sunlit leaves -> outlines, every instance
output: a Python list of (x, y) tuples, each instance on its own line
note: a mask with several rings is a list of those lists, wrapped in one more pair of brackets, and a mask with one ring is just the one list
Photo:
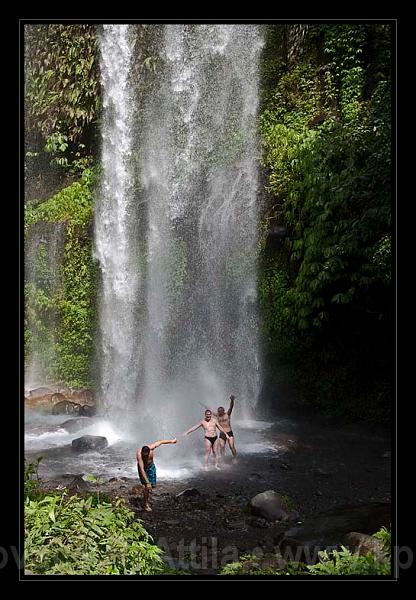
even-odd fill
[[(81, 148), (82, 140), (90, 124), (97, 118), (99, 103), (99, 82), (97, 60), (97, 42), (95, 26), (87, 25), (62, 24), (38, 25), (26, 24), (24, 29), (25, 37), (25, 100), (26, 142), (29, 146), (38, 144), (39, 133), (42, 137), (46, 152), (51, 155), (52, 163), (79, 173), (92, 160), (85, 145)], [(76, 151), (81, 153), (81, 157), (76, 157)], [(63, 141), (57, 143), (58, 138)]]
[(75, 496), (67, 497), (63, 495), (48, 495), (40, 500), (27, 497), (25, 505), (25, 567), (36, 574), (69, 574), (74, 575), (97, 574), (138, 574), (145, 575), (161, 573), (166, 569), (162, 559), (163, 551), (152, 543), (152, 539), (144, 528), (141, 521), (136, 520), (134, 515), (122, 501), (118, 501), (114, 504), (106, 501), (93, 501), (93, 496), (83, 499)]

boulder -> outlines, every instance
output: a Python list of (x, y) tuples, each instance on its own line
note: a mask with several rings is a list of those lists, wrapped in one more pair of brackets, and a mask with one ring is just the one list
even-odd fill
[(42, 410), (50, 411), (53, 404), (52, 398), (55, 394), (51, 393), (42, 396), (38, 396), (34, 397), (30, 396), (25, 396), (25, 408)]
[(67, 400), (63, 400), (54, 404), (52, 410), (52, 414), (79, 414), (80, 405), (71, 401)]
[(370, 535), (357, 532), (349, 532), (344, 538), (344, 545), (350, 549), (350, 551), (359, 555), (366, 555), (370, 553), (374, 554), (379, 560), (382, 560), (384, 556), (383, 545), (382, 541)]
[(96, 413), (96, 408), (93, 406), (86, 404), (80, 406), (79, 414), (85, 417), (90, 417), (95, 415)]
[(108, 445), (107, 439), (103, 436), (97, 436), (87, 435), (76, 439), (72, 440), (72, 448), (78, 452), (82, 452), (98, 450), (105, 449)]
[(255, 515), (263, 518), (270, 522), (283, 520), (287, 520), (289, 512), (285, 499), (283, 498), (273, 490), (269, 490), (256, 495), (250, 501), (250, 506), (251, 512)]
[[(49, 392), (42, 395), (31, 395), (25, 396), (25, 407), (32, 409), (38, 409), (49, 412), (52, 411), (53, 414), (60, 414), (60, 411), (66, 414), (74, 414), (68, 409), (63, 411), (64, 403), (68, 403), (67, 407), (71, 406), (71, 401), (67, 397), (67, 396), (60, 392), (55, 392), (49, 389)], [(55, 408), (58, 404), (60, 406), (56, 410), (59, 412), (54, 412)], [(37, 388), (40, 390), (47, 390), (50, 388)]]

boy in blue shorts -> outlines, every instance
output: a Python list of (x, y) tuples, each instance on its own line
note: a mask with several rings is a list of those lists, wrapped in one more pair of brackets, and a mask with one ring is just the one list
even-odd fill
[(149, 495), (151, 491), (156, 485), (156, 468), (153, 459), (153, 454), (155, 449), (164, 444), (174, 444), (177, 442), (176, 438), (169, 440), (161, 440), (147, 446), (143, 446), (141, 449), (137, 449), (136, 454), (138, 473), (141, 482), (144, 487), (143, 489), (144, 499), (144, 510), (148, 512), (152, 511), (152, 510), (149, 504)]

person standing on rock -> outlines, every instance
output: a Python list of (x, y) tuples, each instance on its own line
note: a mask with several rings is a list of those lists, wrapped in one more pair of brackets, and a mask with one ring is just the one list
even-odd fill
[(173, 444), (177, 443), (176, 438), (169, 440), (159, 440), (147, 446), (144, 446), (136, 451), (136, 456), (139, 479), (143, 486), (144, 504), (144, 510), (148, 512), (152, 511), (149, 502), (149, 494), (156, 485), (156, 468), (153, 459), (154, 450), (160, 446), (166, 444)]
[[(237, 457), (237, 452), (235, 446), (234, 434), (231, 428), (231, 414), (233, 410), (234, 406), (235, 396), (230, 394), (230, 405), (227, 411), (221, 406), (217, 408), (217, 413), (213, 413), (218, 419), (219, 424), (221, 425), (224, 431), (220, 433), (220, 449), (223, 462), (225, 459), (225, 451), (227, 440), (233, 456), (233, 460), (235, 461)], [(225, 434), (227, 434), (227, 438)]]
[(220, 424), (216, 420), (212, 418), (212, 411), (208, 409), (205, 412), (205, 416), (203, 420), (199, 421), (196, 425), (188, 430), (182, 435), (185, 436), (202, 426), (205, 434), (205, 451), (204, 468), (207, 469), (209, 457), (212, 451), (215, 468), (219, 470), (218, 462), (216, 441), (217, 443), (217, 436), (216, 429), (218, 428), (225, 436), (228, 440), (228, 435)]

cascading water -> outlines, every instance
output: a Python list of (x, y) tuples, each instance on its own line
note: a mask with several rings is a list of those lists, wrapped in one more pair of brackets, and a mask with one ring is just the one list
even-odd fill
[(95, 217), (95, 255), (100, 264), (102, 276), (102, 287), (100, 301), (100, 328), (101, 342), (99, 399), (104, 407), (121, 409), (132, 405), (137, 392), (137, 371), (136, 362), (140, 361), (139, 332), (135, 316), (140, 280), (140, 272), (137, 256), (134, 229), (131, 163), (132, 147), (132, 105), (134, 101), (129, 79), (134, 43), (132, 28), (128, 25), (104, 25), (101, 35), (101, 75), (103, 94), (102, 137), (102, 177)]
[[(155, 417), (159, 431), (173, 431), (185, 417), (187, 423), (201, 414), (200, 402), (213, 408), (226, 403), (230, 393), (236, 394), (241, 414), (255, 406), (260, 386), (260, 368), (257, 309), (257, 287), (258, 141), (256, 131), (259, 61), (263, 41), (260, 25), (166, 25), (157, 33), (158, 58), (154, 84), (142, 99), (139, 133), (132, 123), (132, 105), (135, 101), (129, 77), (131, 63), (133, 27), (122, 25), (104, 26), (101, 39), (103, 110), (102, 186), (96, 213), (96, 254), (102, 270), (101, 329), (102, 348), (101, 369), (101, 395), (107, 407)], [(130, 190), (135, 176), (142, 182), (140, 206)], [(138, 172), (132, 172), (132, 148), (139, 156)]]

